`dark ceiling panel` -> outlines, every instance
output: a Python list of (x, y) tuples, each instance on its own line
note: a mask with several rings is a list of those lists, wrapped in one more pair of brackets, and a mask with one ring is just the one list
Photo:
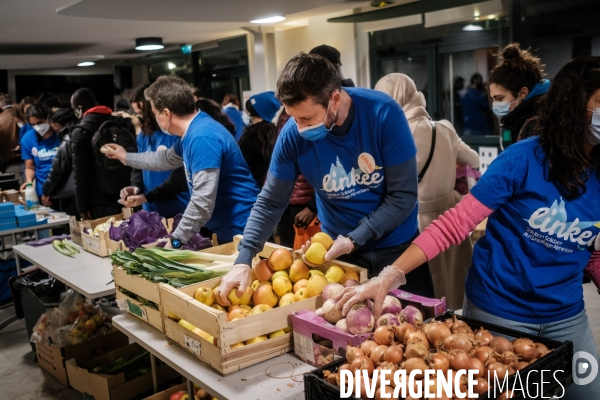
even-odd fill
[(17, 44), (11, 43), (0, 43), (0, 55), (24, 55), (47, 54), (64, 54), (76, 52), (84, 50), (95, 45), (96, 44), (82, 44), (62, 43), (42, 44), (38, 43), (21, 43)]

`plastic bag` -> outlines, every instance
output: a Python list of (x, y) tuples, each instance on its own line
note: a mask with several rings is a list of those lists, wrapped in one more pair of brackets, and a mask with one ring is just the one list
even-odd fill
[(456, 180), (454, 190), (455, 190), (462, 195), (467, 195), (472, 187), (474, 187), (477, 182), (481, 177), (481, 173), (468, 165), (456, 166)]
[(316, 234), (316, 233), (321, 232), (320, 226), (320, 222), (316, 216), (312, 222), (308, 225), (306, 229), (300, 228), (294, 225), (295, 233), (294, 247), (292, 248), (295, 250), (300, 250), (302, 246)]
[(43, 341), (63, 347), (81, 343), (89, 339), (105, 335), (110, 332), (111, 327), (110, 322), (110, 317), (102, 311), (99, 306), (93, 306), (87, 303), (83, 297), (72, 289), (66, 292), (66, 295), (57, 308), (51, 309), (41, 315), (33, 329), (33, 333), (30, 339), (31, 342), (39, 342)]

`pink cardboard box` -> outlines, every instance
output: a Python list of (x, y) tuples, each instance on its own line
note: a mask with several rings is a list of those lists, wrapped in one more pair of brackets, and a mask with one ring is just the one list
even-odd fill
[[(313, 311), (303, 310), (292, 314), (292, 322), (294, 341), (294, 351), (303, 361), (314, 366), (319, 367), (345, 356), (347, 346), (357, 346), (370, 338), (373, 334), (355, 335), (338, 328), (317, 315)], [(410, 305), (417, 307), (423, 314), (424, 319), (431, 318), (446, 311), (446, 298), (438, 299), (427, 298), (396, 289), (388, 293), (400, 299), (403, 307)]]

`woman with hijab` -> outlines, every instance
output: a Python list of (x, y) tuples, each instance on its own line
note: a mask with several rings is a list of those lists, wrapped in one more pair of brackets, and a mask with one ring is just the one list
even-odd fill
[[(475, 169), (479, 167), (479, 155), (460, 139), (449, 121), (435, 121), (436, 137), (431, 161), (418, 185), (419, 215), (418, 213), (419, 228), (421, 232), (434, 220), (458, 203), (462, 197), (454, 190), (456, 175), (456, 164), (468, 165)], [(414, 137), (417, 148), (417, 168), (421, 174), (432, 150), (433, 130), (432, 120), (426, 109), (426, 101), (423, 94), (418, 91), (413, 80), (405, 74), (393, 73), (383, 77), (375, 86), (375, 90), (389, 94), (403, 109)], [(436, 297), (446, 297), (448, 308), (461, 308), (464, 295), (464, 282), (472, 260), (472, 246), (468, 240), (451, 248), (430, 261), (430, 265)]]

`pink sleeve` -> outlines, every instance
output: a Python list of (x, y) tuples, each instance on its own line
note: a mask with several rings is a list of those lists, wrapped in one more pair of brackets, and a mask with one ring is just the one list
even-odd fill
[(600, 251), (595, 251), (592, 255), (585, 269), (585, 272), (599, 289), (600, 289)]
[[(468, 194), (461, 202), (434, 221), (412, 242), (419, 247), (425, 254), (428, 260), (432, 259), (452, 245), (458, 244), (465, 240), (468, 236), (477, 226), (481, 222), (494, 211), (487, 207), (477, 200), (472, 194)], [(598, 273), (600, 277), (600, 267)]]

